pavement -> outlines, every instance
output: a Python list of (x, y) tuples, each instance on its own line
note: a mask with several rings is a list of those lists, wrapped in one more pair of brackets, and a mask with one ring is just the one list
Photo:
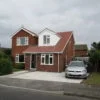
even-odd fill
[[(100, 87), (94, 87), (90, 85), (86, 85), (81, 83), (82, 84), (78, 83), (71, 83), (65, 82), (51, 81), (47, 81), (30, 79), (14, 78), (15, 77), (11, 78), (12, 76), (10, 75), (8, 76), (6, 76), (0, 77), (0, 83), (1, 85), (10, 86), (24, 88), (28, 89), (32, 89), (38, 91), (48, 92), (61, 94), (75, 96), (83, 97), (92, 98), (100, 100)], [(23, 74), (25, 73), (29, 73), (27, 72), (23, 72)], [(16, 76), (14, 73), (13, 76)], [(21, 76), (21, 73), (20, 74)]]

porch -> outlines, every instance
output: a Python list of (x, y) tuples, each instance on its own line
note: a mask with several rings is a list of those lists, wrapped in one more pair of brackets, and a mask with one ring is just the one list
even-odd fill
[(25, 54), (25, 69), (28, 70), (32, 70), (30, 71), (35, 70), (33, 71), (37, 70), (37, 54)]

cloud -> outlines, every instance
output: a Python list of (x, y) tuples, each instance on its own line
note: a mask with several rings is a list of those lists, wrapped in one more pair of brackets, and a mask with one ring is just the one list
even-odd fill
[[(11, 47), (11, 36), (17, 29), (23, 25), (27, 28), (33, 31), (38, 33), (43, 29), (46, 27), (47, 27), (57, 32), (60, 31), (70, 31), (70, 30), (74, 32), (74, 35), (76, 43), (87, 43), (90, 47), (90, 44), (94, 41), (100, 41), (100, 18), (100, 0), (9, 0), (0, 0), (0, 43), (5, 47)], [(6, 40), (8, 42), (5, 42), (5, 38)]]

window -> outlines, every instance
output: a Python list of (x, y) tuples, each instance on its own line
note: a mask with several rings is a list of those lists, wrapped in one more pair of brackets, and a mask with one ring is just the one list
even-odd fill
[(28, 37), (18, 37), (17, 40), (17, 46), (24, 45), (28, 45)]
[(46, 36), (45, 34), (43, 38), (44, 44), (46, 44)]
[(41, 54), (41, 64), (44, 65), (53, 65), (53, 54)]
[(50, 36), (48, 35), (44, 35), (43, 38), (43, 43), (46, 44), (50, 44)]
[(15, 61), (17, 63), (24, 63), (24, 55), (22, 55), (16, 54)]

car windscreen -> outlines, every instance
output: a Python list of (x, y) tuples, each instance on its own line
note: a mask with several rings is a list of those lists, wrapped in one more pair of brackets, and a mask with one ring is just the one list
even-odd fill
[(80, 67), (84, 66), (84, 63), (82, 62), (71, 62), (69, 65), (69, 67), (71, 67), (74, 66), (72, 67), (76, 66)]

